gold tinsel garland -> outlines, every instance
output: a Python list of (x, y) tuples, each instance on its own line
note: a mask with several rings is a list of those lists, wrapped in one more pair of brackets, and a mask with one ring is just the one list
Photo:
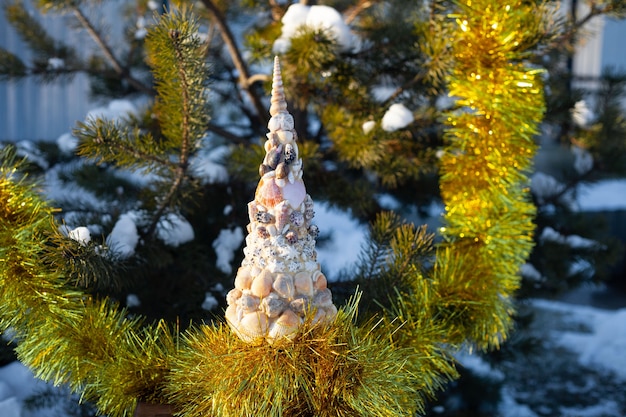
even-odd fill
[[(527, 201), (526, 171), (534, 151), (532, 138), (543, 111), (542, 88), (537, 73), (519, 63), (532, 43), (541, 14), (526, 2), (518, 1), (506, 5), (494, 0), (459, 2), (457, 15), (451, 16), (458, 23), (457, 38), (450, 40), (456, 61), (448, 80), (451, 93), (463, 107), (447, 117), (449, 144), (441, 161), (441, 190), (446, 206), (446, 225), (442, 232), (447, 242), (439, 247), (433, 276), (416, 279), (416, 292), (425, 298), (400, 297), (398, 311), (416, 311), (400, 329), (383, 323), (355, 324), (356, 300), (340, 309), (335, 320), (321, 327), (303, 326), (290, 344), (279, 346), (245, 344), (223, 324), (193, 327), (182, 335), (162, 323), (148, 326), (139, 319), (131, 319), (113, 302), (95, 299), (68, 284), (62, 265), (47, 263), (56, 231), (52, 210), (43, 203), (30, 186), (15, 180), (13, 169), (3, 164), (0, 181), (0, 322), (4, 330), (12, 328), (19, 343), (18, 355), (39, 377), (57, 384), (67, 384), (109, 416), (131, 416), (138, 400), (171, 404), (178, 414), (187, 417), (261, 415), (370, 416), (412, 415), (423, 406), (422, 398), (453, 373), (442, 345), (457, 346), (466, 341), (481, 347), (496, 346), (509, 330), (510, 298), (518, 284), (518, 270), (531, 248), (533, 206)], [(393, 342), (394, 334), (404, 334), (417, 345)]]

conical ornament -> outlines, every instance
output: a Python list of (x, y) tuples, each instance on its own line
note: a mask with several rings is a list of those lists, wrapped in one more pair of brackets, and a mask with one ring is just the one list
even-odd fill
[(264, 339), (271, 343), (284, 338), (292, 338), (303, 323), (309, 319), (313, 323), (331, 320), (337, 313), (325, 276), (321, 271), (315, 248), (315, 240), (319, 229), (312, 222), (314, 215), (312, 198), (307, 194), (302, 177), (302, 161), (298, 155), (297, 136), (292, 115), (288, 114), (278, 57), (275, 57), (269, 128), (265, 145), (266, 155), (260, 167), (260, 178), (255, 194), (255, 199), (248, 204), (249, 220), (244, 258), (235, 278), (235, 288), (228, 293), (226, 318), (233, 331), (245, 342), (254, 342)]

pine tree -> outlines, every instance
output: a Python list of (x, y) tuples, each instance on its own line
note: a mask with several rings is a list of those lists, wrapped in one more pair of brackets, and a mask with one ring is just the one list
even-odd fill
[[(504, 10), (494, 1), (472, 6), (449, 2), (328, 2), (328, 6), (287, 5), (272, 1), (220, 2), (205, 0), (194, 6), (174, 3), (156, 15), (144, 1), (127, 10), (126, 46), (108, 45), (104, 32), (89, 19), (90, 2), (39, 1), (40, 11), (68, 14), (101, 48), (87, 59), (48, 35), (20, 1), (4, 4), (5, 15), (35, 53), (32, 63), (0, 49), (3, 79), (36, 76), (47, 82), (79, 72), (91, 74), (92, 95), (146, 97), (143, 110), (116, 121), (97, 118), (78, 123), (73, 133), (78, 139), (77, 156), (56, 155), (58, 178), (97, 195), (98, 204), (59, 200), (45, 204), (27, 182), (38, 170), (12, 162), (10, 146), (3, 157), (2, 286), (2, 328), (17, 328), (18, 355), (45, 379), (68, 385), (109, 415), (130, 415), (137, 402), (171, 403), (182, 415), (354, 415), (357, 409), (361, 415), (409, 415), (425, 409), (426, 403), (456, 372), (449, 352), (465, 343), (484, 350), (499, 346), (512, 325), (513, 293), (519, 285), (518, 269), (531, 251), (534, 208), (528, 201), (526, 176), (534, 150), (535, 125), (542, 117), (540, 70), (527, 70), (524, 63), (546, 53), (571, 32), (565, 22), (557, 22), (547, 5), (519, 2)], [(267, 129), (271, 76), (265, 71), (275, 52), (280, 54), (287, 98), (295, 120), (309, 193), (372, 224), (359, 264), (332, 286), (339, 312), (337, 320), (320, 333), (304, 331), (290, 349), (278, 350), (266, 345), (248, 347), (229, 334), (218, 312), (211, 318), (200, 306), (209, 298), (225, 308), (225, 291), (232, 287), (231, 267), (242, 262), (241, 251), (224, 267), (213, 249), (221, 234), (237, 236), (249, 220), (245, 208), (254, 192)], [(606, 92), (603, 115), (612, 120), (589, 131), (584, 143), (605, 166), (607, 141), (623, 144), (609, 129), (619, 129), (611, 90)], [(443, 199), (447, 212), (438, 239), (402, 216)], [(200, 162), (216, 155), (229, 174), (221, 179), (202, 175)], [(124, 226), (136, 228), (136, 241), (129, 246), (107, 238)], [(388, 193), (401, 203), (400, 213), (382, 213), (378, 196)], [(191, 229), (193, 238), (173, 242), (167, 230)], [(297, 15), (309, 17), (310, 26), (287, 29)], [(150, 20), (146, 36), (131, 29), (140, 18)], [(337, 16), (348, 27), (313, 24)], [(624, 13), (619, 2), (593, 13)], [(127, 294), (137, 294), (142, 305), (127, 304)], [(235, 30), (251, 22), (242, 41)], [(448, 105), (444, 99), (448, 93), (460, 99)], [(64, 61), (61, 67), (47, 65), (52, 58)], [(88, 240), (79, 225), (92, 227)], [(248, 378), (245, 384), (235, 371), (238, 367)], [(509, 147), (498, 148), (504, 136)]]

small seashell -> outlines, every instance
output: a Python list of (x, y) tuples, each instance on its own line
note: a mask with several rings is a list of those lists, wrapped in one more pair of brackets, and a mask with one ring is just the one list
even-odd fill
[(237, 273), (234, 284), (236, 288), (242, 291), (245, 290), (250, 289), (254, 276), (251, 272), (251, 268), (247, 267), (240, 267)]
[(308, 310), (309, 302), (308, 298), (304, 297), (297, 297), (289, 303), (289, 307), (292, 311), (301, 316), (304, 316)]
[(281, 179), (285, 178), (289, 175), (289, 170), (287, 166), (284, 162), (280, 162), (276, 168), (276, 178)]
[(288, 143), (292, 141), (293, 141), (294, 135), (292, 131), (288, 130), (280, 130), (276, 132), (276, 135), (281, 143)]
[(270, 103), (271, 103), (269, 111), (271, 116), (274, 116), (281, 113), (287, 113), (287, 106), (285, 98), (284, 90), (281, 71), (280, 66), (280, 62), (278, 56), (275, 56), (274, 61), (271, 96)]
[(257, 212), (255, 216), (255, 220), (258, 222), (266, 224), (272, 222), (273, 216), (268, 212)]
[(293, 245), (294, 244), (298, 242), (298, 238), (297, 234), (293, 231), (289, 231), (285, 236), (286, 239), (288, 243)]
[(331, 304), (332, 304), (332, 296), (331, 291), (327, 288), (324, 289), (319, 291), (318, 292), (314, 298), (314, 304), (317, 306), (327, 306)]
[(268, 234), (269, 232), (270, 237), (275, 236), (279, 233), (278, 232), (277, 229), (275, 225), (269, 225), (267, 228)]
[(287, 165), (292, 164), (297, 157), (297, 154), (295, 149), (293, 145), (289, 143), (288, 142), (285, 146), (284, 151), (284, 160)]
[(272, 274), (267, 270), (263, 270), (253, 281), (250, 289), (253, 294), (258, 297), (262, 298), (267, 296), (271, 292), (273, 280)]
[(245, 315), (241, 320), (236, 328), (239, 336), (246, 342), (251, 342), (266, 335), (268, 330), (268, 318), (263, 312), (253, 312)]
[(301, 227), (304, 223), (304, 217), (302, 213), (302, 212), (294, 210), (291, 214), (290, 216), (290, 220), (292, 224), (296, 227)]
[(283, 197), (289, 204), (293, 208), (297, 208), (302, 202), (305, 198), (306, 194), (306, 190), (303, 181), (296, 181), (298, 182), (290, 183), (286, 184), (282, 189)]
[(280, 145), (275, 148), (271, 149), (266, 155), (264, 162), (267, 165), (272, 169), (276, 169), (276, 168), (283, 156), (282, 154), (283, 152), (283, 145)]
[(295, 274), (294, 279), (294, 285), (296, 293), (307, 296), (313, 296), (313, 285), (310, 273), (305, 271)]
[(246, 313), (252, 312), (258, 310), (260, 301), (260, 298), (249, 294), (243, 294), (238, 300), (238, 304), (241, 309)]
[(320, 231), (318, 226), (314, 224), (313, 224), (309, 226), (308, 231), (309, 235), (313, 238), (316, 239), (319, 235)]
[(276, 226), (278, 230), (283, 230), (284, 226), (289, 224), (291, 211), (292, 211), (290, 207), (283, 201), (276, 206), (275, 210), (276, 222)]
[(261, 238), (266, 239), (270, 237), (270, 233), (269, 232), (265, 226), (260, 226), (256, 228), (257, 235)]
[(292, 115), (288, 113), (278, 113), (270, 118), (268, 124), (268, 128), (271, 132), (275, 132), (281, 130), (294, 130), (294, 120)]
[(225, 316), (228, 323), (232, 326), (236, 326), (239, 320), (238, 321), (237, 312), (237, 306), (233, 304), (229, 304), (225, 312)]
[(273, 207), (279, 203), (283, 200), (283, 196), (281, 188), (277, 186), (273, 178), (265, 181), (261, 181), (257, 189), (255, 198), (264, 206), (267, 207)]
[(313, 274), (313, 278), (314, 286), (315, 290), (322, 290), (327, 288), (327, 280), (326, 276), (322, 273), (318, 271)]
[(259, 167), (259, 175), (262, 177), (267, 174), (267, 173), (272, 171), (272, 168), (269, 166), (265, 164), (261, 164)]
[(295, 289), (292, 275), (279, 274), (273, 283), (273, 287), (277, 294), (286, 299), (291, 299), (294, 295)]
[(314, 217), (315, 213), (313, 209), (311, 208), (306, 208), (304, 214), (305, 218), (308, 220), (312, 220)]
[(269, 330), (268, 339), (273, 342), (283, 338), (292, 339), (295, 335), (301, 323), (301, 320), (296, 313), (291, 310), (285, 310), (279, 318), (274, 322)]
[(276, 184), (280, 187), (282, 188), (283, 187), (287, 184), (287, 179), (285, 178), (279, 178), (281, 179), (276, 179)]
[(271, 293), (266, 297), (262, 299), (260, 306), (261, 310), (270, 318), (275, 318), (279, 316), (285, 309), (287, 305), (286, 301), (282, 299), (275, 293)]
[(256, 214), (258, 211), (256, 202), (253, 201), (248, 203), (248, 213), (250, 221), (253, 221), (255, 218)]
[(242, 294), (241, 290), (235, 288), (231, 290), (230, 290), (227, 295), (226, 297), (227, 303), (230, 307), (230, 305), (235, 305), (237, 301), (242, 295)]

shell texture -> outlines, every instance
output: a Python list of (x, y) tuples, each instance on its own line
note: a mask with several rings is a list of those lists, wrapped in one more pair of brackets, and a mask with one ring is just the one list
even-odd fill
[(316, 226), (311, 223), (314, 215), (312, 198), (307, 194), (302, 177), (302, 161), (298, 157), (297, 134), (294, 129), (293, 117), (288, 113), (279, 62), (275, 58), (272, 91), (267, 139), (264, 145), (266, 155), (259, 169), (260, 178), (254, 200), (248, 204), (249, 223), (244, 258), (235, 278), (235, 288), (227, 294), (226, 319), (233, 331), (245, 342), (256, 343), (264, 341), (271, 343), (292, 339), (309, 314), (313, 323), (331, 321), (338, 311), (333, 304), (331, 291), (327, 287), (327, 280), (320, 267), (315, 249)]

